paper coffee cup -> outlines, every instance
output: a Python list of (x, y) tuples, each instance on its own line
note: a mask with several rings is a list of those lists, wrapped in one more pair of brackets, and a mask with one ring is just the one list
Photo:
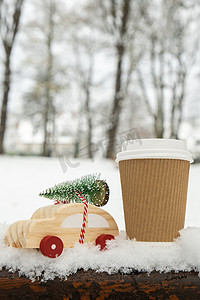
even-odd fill
[(122, 152), (118, 153), (116, 161), (119, 163), (119, 169), (120, 173), (126, 230), (127, 234), (130, 239), (135, 238), (139, 241), (154, 242), (171, 242), (179, 235), (178, 231), (184, 228), (189, 170), (190, 165), (193, 161), (191, 154), (188, 151), (184, 141), (169, 139), (142, 139), (138, 142), (133, 140), (122, 143)]

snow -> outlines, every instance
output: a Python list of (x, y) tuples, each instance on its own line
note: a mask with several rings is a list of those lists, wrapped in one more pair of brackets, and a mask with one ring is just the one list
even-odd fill
[(118, 272), (129, 273), (133, 270), (144, 271), (150, 272), (154, 270), (165, 272), (173, 270), (176, 271), (188, 271), (195, 270), (200, 272), (200, 228), (190, 228), (184, 229), (180, 232), (181, 236), (177, 240), (172, 243), (144, 243), (126, 239), (125, 231), (121, 231), (119, 236), (113, 241), (108, 241), (108, 250), (100, 252), (99, 248), (92, 243), (82, 245), (78, 243), (72, 248), (66, 248), (60, 257), (53, 259), (43, 256), (37, 249), (17, 249), (5, 246), (3, 242), (3, 238), (5, 234), (7, 225), (0, 225), (0, 269), (5, 266), (11, 272), (19, 271), (19, 275), (24, 275), (32, 280), (38, 279), (41, 281), (52, 280), (56, 277), (67, 279), (69, 275), (75, 273), (80, 269), (86, 270), (91, 269), (97, 272), (107, 272), (110, 274)]
[[(33, 280), (38, 277), (42, 280), (52, 279), (56, 276), (64, 278), (82, 268), (85, 270), (92, 269), (98, 272), (105, 271), (109, 273), (120, 271), (128, 273), (135, 269), (150, 272), (154, 270), (158, 270), (164, 272), (172, 270), (177, 271), (182, 270), (186, 271), (195, 270), (200, 272), (200, 217), (199, 185), (200, 165), (191, 165), (186, 218), (186, 228), (180, 231), (180, 237), (172, 243), (141, 243), (134, 240), (130, 241), (126, 237), (124, 230), (123, 208), (121, 196), (120, 183), (118, 169), (116, 164), (110, 161), (104, 160), (71, 160), (71, 164), (65, 162), (66, 172), (63, 172), (64, 168), (60, 164), (59, 159), (46, 158), (14, 157), (0, 156), (0, 180), (1, 184), (0, 193), (0, 268), (5, 267), (12, 272), (18, 270), (20, 275), (24, 275)], [(18, 220), (24, 219), (28, 219), (38, 207), (49, 205), (52, 201), (38, 196), (39, 192), (57, 183), (76, 178), (91, 173), (100, 173), (102, 174), (102, 178), (106, 179), (110, 188), (111, 193), (109, 202), (104, 208), (114, 217), (121, 231), (119, 237), (114, 241), (108, 241), (108, 251), (100, 251), (93, 243), (81, 245), (77, 243), (74, 248), (65, 249), (62, 255), (56, 259), (52, 259), (45, 257), (36, 249), (17, 249), (5, 246), (3, 241), (8, 225)]]

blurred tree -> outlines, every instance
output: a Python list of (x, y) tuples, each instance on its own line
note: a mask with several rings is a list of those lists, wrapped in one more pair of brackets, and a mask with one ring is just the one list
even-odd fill
[(3, 89), (1, 110), (0, 129), (0, 153), (2, 154), (4, 151), (4, 140), (6, 128), (6, 125), (8, 110), (9, 95), (11, 82), (11, 57), (13, 50), (17, 34), (19, 30), (22, 8), (24, 0), (12, 0), (14, 1), (0, 0), (0, 36), (4, 57), (3, 61), (4, 63), (3, 86), (2, 91)]
[[(44, 111), (43, 122), (44, 122), (43, 126), (44, 133), (43, 131), (44, 136), (43, 145), (42, 155), (44, 156), (48, 156), (50, 155), (50, 151), (49, 147), (50, 143), (50, 135), (54, 136), (53, 135), (54, 130), (55, 126), (55, 108), (53, 103), (52, 94), (51, 96), (52, 77), (53, 59), (52, 46), (54, 35), (54, 24), (53, 17), (55, 10), (55, 6), (54, 1), (50, 1), (49, 3), (49, 7), (47, 21), (47, 34), (46, 38), (47, 48), (47, 58), (45, 80), (45, 100)], [(51, 128), (52, 133), (48, 127), (48, 126), (51, 121)]]
[(108, 143), (106, 157), (113, 159), (114, 155), (114, 148), (117, 131), (119, 120), (119, 116), (121, 112), (122, 107), (122, 103), (124, 99), (124, 96), (122, 92), (122, 87), (123, 69), (124, 59), (126, 51), (127, 43), (130, 37), (128, 34), (128, 28), (131, 6), (131, 0), (119, 1), (114, 0), (109, 3), (109, 7), (106, 7), (105, 2), (100, 1), (100, 6), (102, 10), (102, 15), (106, 30), (115, 38), (115, 48), (117, 57), (116, 64), (115, 84), (113, 106), (112, 111), (110, 117), (111, 118), (108, 133)]
[(102, 31), (107, 38), (104, 44), (105, 46), (107, 41), (107, 47), (113, 49), (115, 57), (115, 69), (113, 77), (114, 81), (113, 96), (111, 111), (109, 115), (107, 137), (108, 135), (108, 143), (105, 156), (112, 159), (115, 157), (115, 151), (116, 137), (120, 123), (120, 116), (122, 112), (125, 100), (127, 99), (129, 87), (132, 83), (132, 76), (136, 66), (140, 59), (140, 51), (136, 50), (137, 41), (137, 33), (139, 29), (138, 25), (140, 21), (139, 8), (142, 2), (129, 0), (111, 0), (109, 1), (98, 1), (101, 17), (101, 23), (100, 27)]
[[(34, 19), (28, 23), (26, 28), (30, 28), (33, 32), (36, 31), (34, 38), (31, 41), (28, 35), (28, 48), (32, 47), (30, 56), (32, 60), (29, 59), (29, 66), (32, 65), (33, 70), (33, 84), (30, 90), (24, 96), (24, 111), (25, 117), (28, 117), (32, 122), (36, 130), (38, 129), (42, 129), (43, 137), (42, 150), (41, 155), (46, 156), (51, 156), (55, 142), (56, 128), (56, 107), (55, 100), (58, 94), (62, 89), (62, 79), (60, 82), (57, 77), (58, 73), (63, 73), (63, 65), (61, 69), (54, 52), (55, 41), (61, 37), (57, 36), (59, 29), (57, 29), (59, 20), (57, 20), (58, 14), (58, 2), (54, 0), (48, 0), (42, 3), (35, 2), (34, 10), (40, 8), (40, 13), (43, 17), (36, 20)], [(32, 58), (36, 56), (35, 60)]]
[[(159, 2), (155, 1), (150, 3), (146, 3), (145, 9), (142, 11), (144, 22), (143, 33), (147, 40), (147, 46), (144, 52), (144, 60), (137, 69), (138, 81), (141, 89), (141, 93), (149, 114), (152, 117), (154, 125), (154, 133), (157, 138), (161, 138), (165, 136), (172, 138), (178, 138), (180, 126), (183, 120), (183, 110), (185, 99), (187, 79), (195, 60), (198, 47), (199, 39), (190, 39), (190, 45), (188, 42), (188, 38), (193, 25), (193, 19), (191, 16), (194, 5), (187, 6), (182, 0), (176, 1), (171, 0), (166, 2), (165, 0)], [(148, 74), (144, 65), (147, 58), (150, 62), (150, 70)]]
[(73, 77), (79, 90), (79, 98), (80, 96), (79, 103), (79, 113), (77, 117), (78, 119), (78, 124), (76, 136), (75, 147), (75, 151), (74, 155), (76, 158), (79, 154), (80, 148), (81, 134), (83, 123), (79, 120), (83, 120), (84, 116), (86, 120), (86, 126), (87, 138), (86, 136), (87, 144), (86, 146), (87, 150), (87, 155), (89, 158), (93, 158), (92, 143), (93, 125), (91, 103), (91, 90), (93, 87), (93, 80), (94, 58), (94, 52), (95, 52), (93, 39), (90, 38), (78, 40), (78, 36), (73, 37), (72, 44), (74, 44), (74, 51), (75, 61), (73, 67), (72, 66)]
[(77, 105), (74, 109), (74, 113), (77, 125), (74, 133), (75, 147), (74, 156), (78, 157), (79, 155), (92, 158), (94, 153), (94, 142), (95, 136), (94, 132), (98, 130), (100, 126), (102, 128), (104, 123), (98, 121), (99, 103), (102, 107), (102, 101), (98, 99), (98, 90), (103, 90), (103, 85), (107, 79), (100, 75), (102, 70), (97, 69), (98, 62), (104, 54), (103, 53), (105, 46), (103, 43), (102, 35), (99, 29), (100, 27), (101, 19), (96, 11), (96, 3), (92, 1), (87, 1), (77, 8), (76, 5), (66, 12), (66, 19), (69, 23), (67, 28), (68, 34), (65, 40), (70, 46), (70, 54), (71, 59), (68, 66), (69, 70), (70, 81), (73, 86), (71, 91), (74, 101)]

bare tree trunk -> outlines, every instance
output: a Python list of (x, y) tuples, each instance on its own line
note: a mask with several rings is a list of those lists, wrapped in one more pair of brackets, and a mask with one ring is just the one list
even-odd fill
[(157, 137), (159, 138), (163, 138), (164, 134), (164, 52), (162, 49), (161, 52), (159, 54), (159, 90), (158, 107), (158, 111), (157, 116), (158, 114), (157, 127)]
[(153, 117), (154, 120), (155, 118), (155, 114), (151, 106), (150, 100), (147, 92), (146, 86), (143, 79), (141, 72), (139, 68), (136, 69), (138, 80), (142, 94), (144, 102), (145, 102), (146, 107), (149, 114), (149, 115)]
[(49, 112), (49, 94), (47, 90), (46, 93), (46, 97), (45, 101), (46, 99), (44, 110), (43, 125), (44, 123), (43, 132), (44, 136), (43, 140), (42, 155), (43, 156), (49, 156), (49, 147), (48, 130), (48, 126), (49, 116), (48, 118)]
[(52, 100), (52, 104), (51, 102), (52, 110), (52, 127), (51, 142), (51, 155), (55, 154), (53, 153), (57, 154), (57, 146), (56, 148), (57, 142), (56, 126), (56, 110), (53, 99)]
[[(3, 96), (1, 109), (0, 130), (0, 154), (4, 154), (4, 141), (6, 129), (9, 95), (11, 80), (11, 55), (17, 33), (19, 29), (19, 26), (21, 15), (23, 0), (16, 0), (14, 4), (13, 14), (10, 17), (8, 9), (8, 3), (4, 3), (4, 0), (0, 0), (0, 34), (2, 42), (5, 55), (4, 71), (3, 86)], [(2, 14), (2, 9), (3, 5), (5, 6)]]
[(54, 4), (52, 0), (50, 2), (48, 21), (49, 21), (48, 27), (47, 44), (47, 69), (46, 73), (45, 92), (45, 100), (43, 126), (43, 132), (44, 136), (43, 143), (42, 155), (45, 156), (50, 156), (51, 154), (50, 143), (51, 135), (52, 131), (53, 133), (53, 128), (51, 128), (51, 133), (50, 132), (50, 123), (52, 123), (52, 126), (54, 121), (52, 116), (54, 112), (53, 111), (53, 105), (50, 88), (51, 90), (52, 75), (53, 59), (52, 50), (52, 46), (54, 30), (53, 16), (54, 12)]
[(4, 138), (6, 129), (7, 113), (8, 102), (9, 98), (10, 84), (10, 77), (11, 73), (10, 66), (10, 58), (11, 50), (12, 49), (8, 48), (6, 53), (5, 68), (4, 76), (3, 91), (3, 100), (1, 110), (0, 130), (0, 154), (3, 154), (4, 152), (3, 143), (4, 145)]
[(117, 130), (121, 108), (122, 97), (121, 92), (121, 88), (122, 68), (122, 62), (124, 53), (124, 49), (123, 45), (119, 46), (118, 47), (118, 61), (116, 75), (115, 92), (113, 109), (112, 110), (112, 117), (111, 115), (112, 122), (110, 128), (108, 132), (108, 144), (106, 157), (112, 159), (114, 158), (114, 147), (117, 131)]
[(92, 83), (91, 84), (92, 73), (92, 69), (93, 61), (91, 58), (90, 66), (87, 83), (86, 90), (86, 95), (85, 108), (87, 120), (88, 134), (87, 132), (88, 150), (88, 157), (91, 158), (93, 157), (92, 148), (92, 119), (90, 106), (90, 102), (91, 98), (90, 95), (90, 91)]
[(170, 134), (170, 138), (178, 138), (179, 134), (180, 124), (181, 126), (183, 115), (183, 104), (185, 97), (186, 78), (187, 72), (183, 62), (181, 60), (179, 56), (177, 59), (179, 63), (179, 70), (177, 71), (178, 75), (178, 79), (177, 80), (174, 84), (171, 91), (172, 95), (171, 114), (171, 123)]
[(117, 54), (117, 62), (115, 86), (114, 100), (111, 118), (111, 123), (110, 127), (108, 131), (108, 144), (107, 148), (106, 157), (107, 158), (113, 159), (115, 154), (114, 151), (116, 137), (119, 121), (120, 114), (122, 109), (122, 103), (124, 99), (124, 95), (122, 95), (122, 87), (123, 65), (123, 61), (125, 52), (124, 37), (126, 35), (127, 29), (127, 25), (130, 11), (130, 0), (125, 0), (123, 4), (122, 18), (122, 22), (120, 30), (120, 40), (116, 46)]
[(154, 126), (155, 136), (158, 138), (163, 138), (164, 132), (164, 119), (163, 104), (164, 100), (163, 87), (163, 53), (160, 53), (159, 58), (159, 68), (160, 66), (159, 73), (159, 79), (158, 81), (158, 76), (156, 74), (156, 69), (155, 65), (156, 61), (155, 44), (155, 40), (154, 36), (152, 36), (151, 41), (152, 45), (151, 52), (151, 72), (152, 80), (155, 92), (155, 96), (157, 100), (157, 110), (155, 114), (154, 115)]
[(181, 83), (181, 91), (180, 95), (178, 99), (177, 111), (178, 113), (176, 127), (176, 132), (175, 136), (178, 140), (179, 136), (179, 133), (180, 127), (182, 123), (183, 115), (183, 109), (185, 97), (186, 78), (186, 72), (183, 72), (181, 78), (182, 76)]
[(177, 86), (176, 82), (175, 82), (172, 88), (171, 106), (171, 112), (170, 127), (171, 127), (170, 130), (170, 138), (174, 138), (176, 137), (175, 130), (175, 119), (176, 103), (176, 94)]

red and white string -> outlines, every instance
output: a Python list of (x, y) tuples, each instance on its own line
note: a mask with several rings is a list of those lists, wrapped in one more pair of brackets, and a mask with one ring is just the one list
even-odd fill
[(83, 222), (82, 225), (79, 241), (79, 243), (83, 244), (84, 243), (84, 239), (86, 228), (86, 221), (88, 208), (88, 204), (86, 200), (85, 199), (82, 194), (80, 194), (75, 190), (76, 195), (77, 195), (84, 204)]

